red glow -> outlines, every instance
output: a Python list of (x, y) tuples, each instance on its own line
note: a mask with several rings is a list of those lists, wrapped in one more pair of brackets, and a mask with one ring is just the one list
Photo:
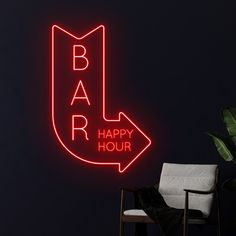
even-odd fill
[[(86, 52), (86, 48), (82, 45), (73, 45), (73, 70), (84, 70), (88, 67), (89, 63), (88, 59), (85, 56)], [(85, 66), (83, 67), (81, 67), (77, 66), (81, 63), (77, 63), (75, 62), (80, 61), (83, 60), (85, 61)], [(77, 54), (78, 48), (82, 48), (82, 54)]]
[[(88, 138), (87, 131), (84, 129), (87, 127), (88, 123), (88, 121), (86, 117), (82, 115), (72, 115), (72, 140), (75, 140), (75, 133), (76, 129), (78, 131), (82, 131), (84, 133), (86, 140), (90, 140)], [(76, 127), (75, 124), (75, 120), (79, 120), (77, 119), (81, 120), (81, 117), (84, 122), (84, 126), (83, 124), (82, 127)]]
[[(89, 106), (90, 104), (90, 102), (87, 95), (83, 85), (82, 81), (80, 80), (77, 87), (72, 100), (71, 103), (71, 107), (73, 104), (75, 99), (79, 99), (77, 100), (81, 99), (83, 100), (84, 98), (87, 102)], [(81, 88), (81, 90), (84, 96), (78, 96), (76, 95), (80, 92), (79, 91), (78, 92), (79, 88)]]
[(131, 143), (129, 142), (98, 142), (98, 151), (101, 152), (107, 152), (105, 151), (112, 152), (116, 151), (119, 152), (125, 152), (129, 151), (129, 152), (133, 151), (131, 149)]
[[(138, 159), (151, 144), (149, 137), (123, 112), (118, 112), (118, 119), (111, 119), (107, 117), (106, 110), (106, 98), (105, 94), (106, 88), (105, 65), (105, 27), (100, 25), (81, 37), (77, 37), (57, 25), (52, 25), (52, 121), (54, 130), (57, 137), (63, 148), (73, 156), (80, 160), (90, 164), (101, 165), (118, 166), (119, 172), (122, 173)], [(73, 44), (73, 70), (68, 72), (68, 61), (67, 56), (60, 55), (59, 49), (65, 45), (64, 41), (59, 40), (64, 36), (69, 45)], [(98, 47), (96, 52), (93, 40), (101, 38), (101, 51)], [(66, 106), (67, 95), (71, 97), (71, 90), (75, 91), (69, 107)], [(68, 126), (68, 119), (71, 119), (71, 135), (69, 139), (67, 134)], [(59, 88), (63, 88), (63, 83), (69, 84), (64, 88), (66, 92), (58, 92)], [(89, 94), (92, 98), (92, 104), (90, 107), (90, 101), (85, 91), (89, 91)], [(86, 104), (79, 102), (80, 99), (88, 101)], [(83, 86), (82, 78), (86, 83), (86, 87)], [(89, 57), (96, 54), (93, 59)], [(99, 60), (99, 54), (103, 55)], [(76, 89), (72, 88), (77, 84)], [(94, 63), (89, 65), (89, 61)], [(68, 46), (65, 50), (67, 53)], [(72, 78), (64, 78), (68, 76)], [(65, 115), (61, 115), (64, 111)]]

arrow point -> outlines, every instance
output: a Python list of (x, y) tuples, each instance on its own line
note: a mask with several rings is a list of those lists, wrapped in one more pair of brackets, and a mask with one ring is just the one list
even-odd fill
[(119, 172), (122, 173), (126, 171), (130, 165), (132, 165), (144, 152), (151, 144), (151, 140), (150, 139), (146, 137), (148, 141), (147, 145), (138, 153), (139, 154), (135, 156), (128, 164), (126, 163), (119, 163)]
[(124, 119), (126, 120), (136, 128), (136, 130), (138, 130), (148, 142), (147, 147), (145, 149), (149, 146), (151, 145), (151, 141), (149, 137), (133, 122), (127, 115), (122, 112), (119, 112), (119, 120), (122, 121), (120, 120)]
[(128, 168), (129, 164), (127, 165), (122, 165), (122, 163), (119, 163), (119, 169), (118, 167), (119, 173), (122, 173)]
[(123, 162), (119, 163), (119, 172), (122, 173), (126, 171), (130, 165), (132, 165), (146, 150), (151, 144), (152, 143), (150, 138), (132, 121), (127, 115), (122, 112), (120, 112), (119, 115), (119, 121), (126, 120), (136, 128), (136, 130), (138, 130), (140, 134), (144, 139), (145, 140), (145, 144), (144, 145), (136, 155), (131, 159), (127, 162)]

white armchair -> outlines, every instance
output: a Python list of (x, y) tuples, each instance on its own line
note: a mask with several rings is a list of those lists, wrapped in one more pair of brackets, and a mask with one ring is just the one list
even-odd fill
[[(159, 184), (155, 186), (157, 190), (161, 194), (168, 206), (180, 209), (184, 209), (183, 226), (183, 235), (188, 236), (188, 224), (205, 224), (210, 214), (214, 197), (216, 197), (217, 203), (217, 231), (219, 236), (221, 235), (220, 224), (219, 199), (218, 192), (218, 166), (211, 164), (207, 165), (203, 164), (182, 164), (164, 163), (162, 169)], [(124, 209), (124, 196), (125, 192), (134, 192), (134, 189), (121, 189), (121, 200), (120, 223), (120, 236), (124, 236), (124, 223), (154, 223), (154, 222), (142, 209)], [(202, 211), (202, 217), (191, 217), (188, 213), (189, 208)]]

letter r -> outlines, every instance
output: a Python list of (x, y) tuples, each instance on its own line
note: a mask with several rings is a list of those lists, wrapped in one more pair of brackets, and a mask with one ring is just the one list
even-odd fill
[[(88, 122), (86, 117), (82, 115), (72, 115), (72, 139), (74, 142), (75, 136), (75, 131), (82, 131), (84, 133), (85, 137), (86, 140), (90, 140), (88, 138), (87, 131), (85, 129), (87, 126)], [(81, 125), (81, 127), (75, 127), (75, 118), (77, 121), (82, 119), (83, 122), (84, 120), (84, 125)]]

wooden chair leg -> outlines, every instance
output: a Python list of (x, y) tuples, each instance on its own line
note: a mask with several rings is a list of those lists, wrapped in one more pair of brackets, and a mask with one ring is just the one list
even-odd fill
[(217, 201), (217, 223), (218, 223), (217, 227), (218, 227), (217, 231), (218, 231), (217, 235), (220, 236), (221, 236), (221, 222), (220, 207), (220, 200), (219, 191), (218, 189), (216, 193), (217, 197), (216, 195)]
[(121, 197), (120, 202), (121, 200), (120, 205), (120, 229), (119, 236), (124, 236), (124, 223), (122, 219), (124, 206), (124, 191), (122, 188), (121, 193)]
[(188, 236), (188, 202), (189, 200), (188, 193), (186, 190), (185, 197), (185, 203), (184, 216), (184, 220), (183, 224), (184, 222), (183, 229), (183, 236)]
[(218, 217), (217, 222), (218, 220), (217, 224), (218, 222), (217, 229), (217, 233), (218, 231), (217, 235), (220, 236), (221, 236), (221, 226), (220, 213), (218, 208), (217, 219)]
[(124, 236), (124, 224), (121, 219), (120, 224), (120, 229), (119, 236)]
[(188, 224), (186, 220), (185, 219), (184, 217), (184, 221), (183, 232), (183, 236), (188, 236)]

